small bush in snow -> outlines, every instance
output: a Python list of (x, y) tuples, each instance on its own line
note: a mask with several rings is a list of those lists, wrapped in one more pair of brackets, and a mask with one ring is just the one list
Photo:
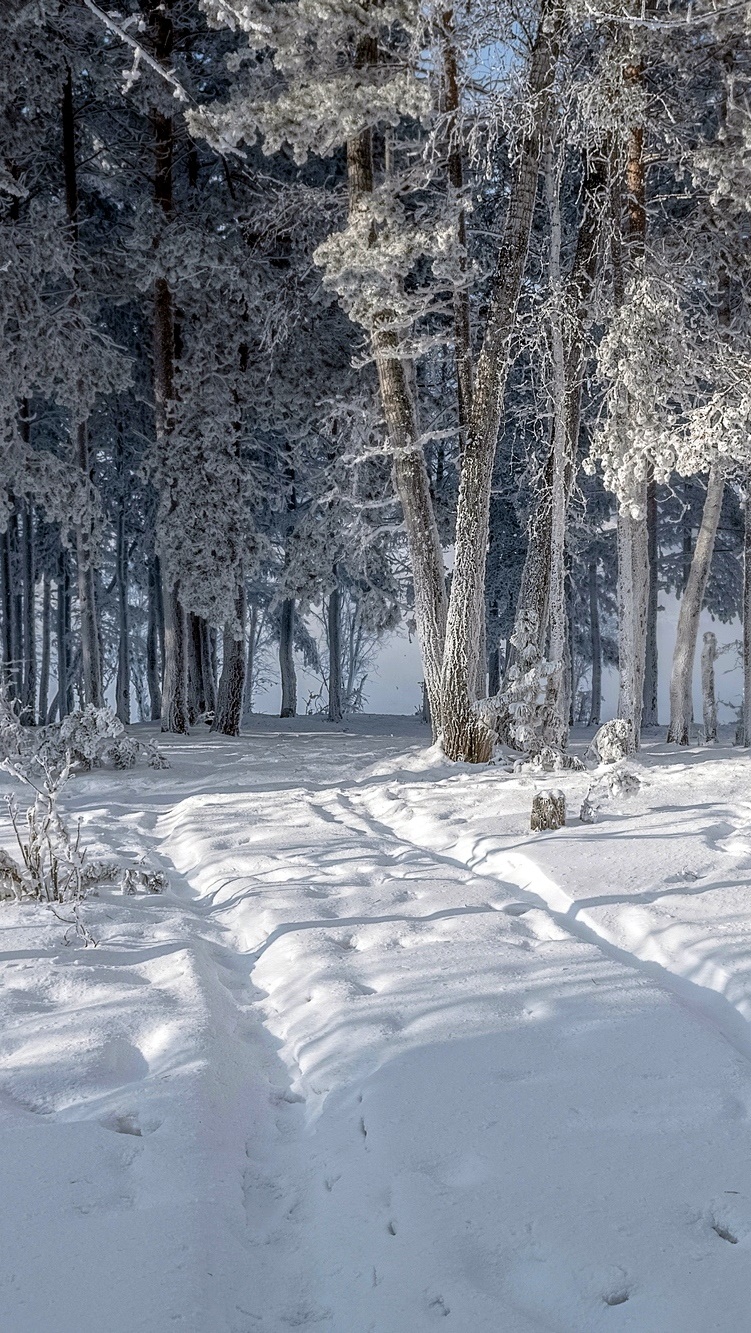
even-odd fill
[(604, 774), (591, 783), (581, 808), (580, 815), (581, 822), (594, 823), (603, 803), (608, 800), (635, 795), (641, 789), (641, 778), (632, 768), (621, 767)]
[(531, 831), (557, 830), (565, 826), (566, 810), (564, 793), (559, 790), (540, 790), (533, 798), (530, 825)]

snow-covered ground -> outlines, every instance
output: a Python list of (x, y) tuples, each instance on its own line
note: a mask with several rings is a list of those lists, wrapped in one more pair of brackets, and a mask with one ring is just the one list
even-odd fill
[(131, 899), (107, 890), (83, 909), (98, 948), (64, 943), (65, 927), (43, 908), (1, 905), (0, 1114), (2, 1118), (0, 1316), (1, 1333), (167, 1333), (274, 1333), (308, 1328), (336, 1333), (520, 1333), (630, 1330), (634, 1333), (733, 1333), (750, 1328), (751, 1171), (751, 762), (724, 746), (676, 754), (649, 742), (640, 758), (641, 790), (608, 803), (594, 826), (577, 822), (589, 775), (555, 775), (569, 802), (568, 828), (556, 834), (529, 835), (531, 795), (546, 779), (442, 764), (413, 719), (366, 717), (341, 730), (313, 718), (289, 723), (261, 717), (239, 742), (201, 735), (168, 741), (169, 771), (94, 772), (71, 783), (66, 805), (83, 816), (86, 846), (168, 871), (170, 892)]

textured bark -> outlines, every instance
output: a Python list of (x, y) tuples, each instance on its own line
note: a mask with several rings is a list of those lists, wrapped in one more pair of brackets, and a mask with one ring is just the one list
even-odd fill
[(296, 717), (297, 699), (297, 684), (294, 657), (294, 635), (296, 608), (294, 599), (285, 599), (281, 606), (280, 623), (279, 656), (282, 695), (280, 717)]
[(701, 658), (701, 675), (704, 731), (705, 742), (709, 744), (716, 742), (717, 738), (717, 706), (715, 686), (715, 674), (714, 665), (718, 654), (716, 635), (709, 630), (703, 636), (703, 644)]
[(6, 528), (5, 532), (0, 534), (0, 572), (2, 596), (2, 674), (3, 682), (12, 696), (15, 684), (13, 668), (13, 624), (11, 542), (10, 529)]
[(60, 720), (72, 710), (70, 646), (70, 581), (66, 552), (61, 552), (59, 559), (56, 605), (56, 646), (58, 690), (56, 704)]
[(163, 597), (165, 628), (165, 650), (163, 692), (161, 716), (161, 731), (187, 735), (189, 731), (188, 710), (188, 666), (186, 656), (187, 634), (187, 616), (178, 598), (176, 586), (172, 584), (163, 587)]
[[(384, 310), (372, 333), (372, 348), (378, 375), (381, 401), (393, 456), (393, 480), (402, 506), (412, 570), (416, 621), (434, 738), (441, 730), (441, 670), (446, 618), (446, 600), (443, 555), (431, 497), (429, 479), (420, 437), (410, 369), (401, 356), (397, 335), (389, 326), (389, 312)], [(347, 150), (350, 218), (367, 206), (374, 184), (371, 131), (367, 130), (347, 141)], [(366, 38), (359, 46), (356, 63), (362, 66), (375, 64), (377, 57), (375, 41)]]
[(550, 390), (553, 430), (549, 580), (549, 659), (554, 664), (547, 688), (545, 741), (559, 751), (564, 749), (568, 738), (568, 712), (564, 684), (567, 636), (567, 614), (565, 584), (565, 548), (568, 489), (567, 477), (574, 468), (567, 436), (565, 352), (560, 301), (561, 267), (561, 225), (559, 187), (552, 146), (549, 141), (545, 147), (545, 185), (550, 227), (549, 279), (552, 299), (550, 325), (552, 375)]
[[(457, 404), (461, 448), (465, 443), (472, 401), (473, 374), (471, 342), (471, 319), (467, 279), (468, 275), (466, 217), (463, 208), (459, 210), (457, 225), (458, 259), (460, 278), (453, 291), (454, 345), (457, 386)], [(460, 198), (464, 188), (464, 166), (462, 158), (458, 117), (460, 106), (460, 97), (452, 11), (448, 9), (442, 14), (443, 101), (442, 110), (446, 120), (447, 158), (447, 172), (450, 189), (454, 198)]]
[(115, 691), (117, 717), (127, 725), (130, 721), (130, 693), (131, 673), (130, 650), (130, 632), (128, 594), (128, 562), (127, 539), (124, 509), (122, 501), (116, 523), (116, 575), (118, 606), (118, 658)]
[(646, 523), (643, 518), (633, 518), (629, 513), (619, 513), (617, 523), (619, 636), (619, 668), (620, 684), (617, 716), (629, 725), (629, 748), (632, 753), (640, 747), (643, 700), (648, 597), (648, 560)]
[(214, 660), (212, 651), (210, 626), (206, 620), (200, 618), (199, 623), (200, 655), (203, 701), (204, 710), (208, 713), (214, 713), (217, 705), (217, 684), (214, 673)]
[[(574, 318), (567, 330), (565, 360), (566, 421), (568, 455), (566, 481), (566, 507), (574, 484), (576, 451), (578, 446), (585, 357), (585, 340), (600, 260), (603, 212), (607, 194), (607, 161), (604, 151), (596, 148), (585, 157), (582, 190), (582, 212), (573, 264), (566, 284), (569, 301), (573, 306)], [(539, 649), (543, 652), (547, 631), (550, 591), (552, 520), (552, 490), (554, 471), (554, 452), (552, 448), (538, 483), (536, 502), (530, 518), (528, 541), (516, 610), (516, 624), (529, 612), (535, 612), (539, 629)], [(514, 662), (516, 656), (512, 649), (509, 661)]]
[(328, 721), (339, 722), (343, 719), (341, 620), (341, 593), (337, 585), (328, 596), (327, 619), (329, 658), (328, 701)]
[(704, 507), (687, 582), (680, 606), (670, 684), (670, 723), (667, 738), (669, 742), (687, 746), (690, 741), (690, 730), (693, 708), (693, 672), (700, 616), (720, 518), (724, 488), (724, 478), (719, 467), (713, 466), (710, 470)]
[(23, 651), (22, 700), (24, 707), (24, 721), (32, 726), (36, 724), (37, 688), (37, 660), (33, 512), (31, 502), (27, 500), (23, 503), (21, 511), (21, 556), (23, 591), (23, 613), (22, 636)]
[(741, 744), (746, 747), (751, 746), (751, 474), (746, 475), (746, 491), (744, 511), (744, 553), (743, 576), (743, 680), (744, 684), (741, 723)]
[(447, 616), (445, 645), (441, 681), (442, 731), (445, 754), (452, 759), (483, 763), (491, 757), (494, 736), (474, 712), (471, 691), (479, 649), (480, 621), (483, 605), (492, 474), (509, 363), (510, 346), (526, 261), (537, 189), (537, 179), (542, 143), (549, 112), (549, 97), (557, 62), (563, 15), (557, 3), (545, 5), (532, 53), (528, 82), (530, 125), (521, 141), (490, 298), (488, 315), (474, 378), (472, 404), (466, 444), (462, 458), (455, 537), (455, 561)]
[(38, 714), (40, 724), (44, 725), (47, 720), (49, 701), (49, 692), (51, 648), (52, 610), (51, 581), (49, 574), (45, 572), (43, 576), (42, 595), (41, 642), (41, 655), (39, 677), (39, 691)]
[[(75, 527), (75, 542), (83, 700), (100, 708), (104, 702), (100, 641), (97, 614), (95, 576), (92, 562), (92, 533), (85, 521)], [(69, 70), (63, 89), (62, 110), (63, 155), (67, 211), (74, 250), (77, 246), (79, 207), (72, 77)], [(86, 421), (79, 418), (74, 425), (76, 464), (87, 479), (93, 478)]]
[(601, 721), (602, 679), (602, 655), (598, 590), (598, 566), (596, 558), (589, 562), (588, 578), (591, 656), (592, 664), (590, 713), (587, 725), (600, 727)]
[(658, 725), (658, 654), (657, 631), (658, 601), (658, 553), (657, 530), (657, 498), (655, 481), (650, 477), (647, 486), (647, 507), (646, 512), (649, 576), (645, 662), (643, 710), (642, 722), (643, 726), (654, 727)]
[(225, 626), (223, 637), (223, 664), (217, 692), (217, 704), (212, 731), (229, 736), (236, 736), (240, 734), (246, 673), (245, 634), (245, 592), (242, 586), (237, 594), (235, 623)]
[(161, 718), (162, 700), (161, 682), (163, 657), (159, 646), (163, 636), (163, 624), (160, 631), (160, 625), (162, 606), (158, 558), (154, 556), (148, 560), (148, 590), (146, 648), (146, 671), (151, 721), (157, 721)]

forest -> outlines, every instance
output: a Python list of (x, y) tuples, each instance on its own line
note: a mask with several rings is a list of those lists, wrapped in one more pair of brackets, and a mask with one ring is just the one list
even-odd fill
[[(316, 704), (334, 722), (364, 706), (368, 670), (381, 640), (400, 625), (418, 637), (425, 713), (448, 758), (486, 762), (498, 740), (530, 754), (566, 748), (569, 725), (600, 723), (603, 668), (619, 669), (618, 712), (637, 751), (642, 727), (657, 725), (657, 621), (661, 598), (680, 601), (674, 654), (658, 666), (670, 680), (669, 740), (686, 745), (693, 722), (692, 682), (702, 607), (724, 622), (743, 621), (744, 700), (737, 703), (739, 741), (751, 743), (751, 516), (747, 515), (751, 350), (748, 313), (751, 54), (745, 6), (698, 3), (600, 12), (586, 0), (444, 6), (205, 0), (130, 3), (113, 12), (92, 0), (5, 0), (0, 137), (0, 306), (3, 338), (0, 573), (3, 680), (28, 724), (57, 722), (74, 710), (111, 703), (122, 722), (160, 720), (162, 732), (182, 734), (204, 719), (220, 734), (237, 735), (262, 682), (277, 681), (281, 717), (296, 715), (298, 662), (321, 679)], [(704, 641), (705, 732), (713, 739), (713, 644)]]

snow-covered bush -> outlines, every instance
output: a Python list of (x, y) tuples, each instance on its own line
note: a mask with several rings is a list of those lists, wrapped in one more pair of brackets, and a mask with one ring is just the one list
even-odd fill
[(580, 810), (580, 820), (584, 823), (595, 823), (602, 804), (612, 799), (633, 796), (641, 790), (641, 778), (633, 768), (623, 766), (611, 770), (600, 776), (591, 783)]
[(8, 761), (35, 769), (35, 756), (50, 772), (77, 765), (87, 770), (108, 762), (118, 769), (132, 768), (140, 756), (144, 756), (151, 767), (164, 769), (169, 764), (153, 739), (143, 743), (131, 736), (112, 708), (90, 705), (69, 714), (59, 723), (36, 729), (23, 725), (23, 710), (18, 701), (10, 697), (6, 687), (0, 685), (0, 761)]
[(599, 763), (608, 764), (613, 764), (626, 757), (633, 751), (632, 728), (629, 719), (615, 718), (602, 725), (596, 733), (587, 751), (587, 756), (596, 759)]

